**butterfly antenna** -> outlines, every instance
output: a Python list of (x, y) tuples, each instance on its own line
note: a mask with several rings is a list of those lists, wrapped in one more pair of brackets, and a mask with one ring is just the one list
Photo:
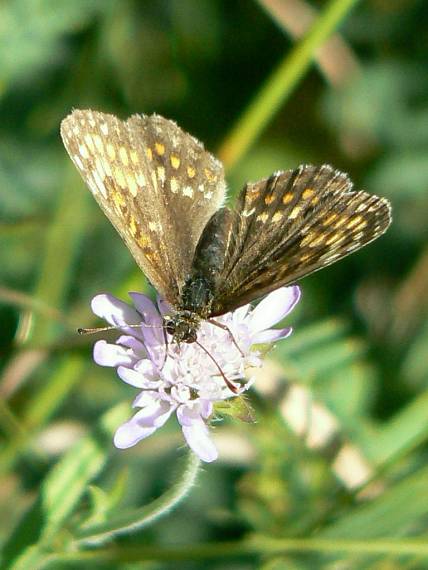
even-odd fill
[(95, 334), (100, 332), (104, 332), (112, 330), (118, 330), (124, 328), (140, 328), (142, 327), (160, 329), (165, 329), (164, 325), (160, 326), (149, 325), (142, 322), (138, 324), (132, 324), (109, 326), (104, 327), (86, 328), (78, 328), (77, 330), (78, 334), (83, 335)]
[(226, 385), (234, 394), (238, 394), (239, 392), (239, 388), (228, 379), (224, 373), (220, 366), (215, 359), (205, 347), (196, 340), (195, 342), (209, 357), (216, 366), (218, 369)]

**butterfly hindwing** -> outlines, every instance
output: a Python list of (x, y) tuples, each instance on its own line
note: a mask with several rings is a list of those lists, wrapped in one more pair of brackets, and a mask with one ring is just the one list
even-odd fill
[(180, 129), (174, 122), (157, 115), (135, 115), (124, 122), (112, 115), (88, 110), (76, 110), (62, 122), (61, 133), (66, 149), (100, 206), (120, 235), (143, 271), (154, 286), (166, 300), (173, 304), (178, 304), (181, 286), (189, 273), (196, 243), (207, 221), (223, 202), (225, 191), (224, 173), (221, 163), (205, 150), (202, 143)]
[(391, 220), (389, 203), (384, 199), (361, 192), (353, 192), (351, 182), (347, 176), (327, 165), (319, 167), (304, 165), (295, 170), (276, 173), (268, 179), (246, 185), (238, 198), (237, 213), (230, 228), (233, 238), (229, 242), (235, 246), (227, 248), (211, 314), (218, 315), (243, 305), (281, 286), (289, 284), (342, 258), (370, 242), (386, 231)]

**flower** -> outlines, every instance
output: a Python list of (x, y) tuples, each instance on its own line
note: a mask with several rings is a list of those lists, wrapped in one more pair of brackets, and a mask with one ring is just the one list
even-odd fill
[(290, 313), (300, 298), (300, 289), (296, 286), (280, 288), (269, 294), (254, 308), (249, 304), (215, 319), (220, 326), (204, 320), (198, 331), (197, 343), (177, 345), (163, 328), (163, 316), (171, 312), (170, 308), (165, 301), (158, 299), (157, 306), (145, 295), (134, 292), (130, 294), (134, 307), (108, 294), (97, 295), (92, 302), (92, 311), (111, 325), (119, 328), (123, 334), (112, 344), (102, 340), (96, 342), (94, 348), (94, 359), (97, 364), (117, 368), (117, 373), (122, 380), (140, 390), (132, 405), (139, 409), (133, 417), (117, 429), (114, 438), (115, 446), (121, 449), (129, 448), (155, 432), (175, 413), (187, 444), (205, 463), (217, 459), (218, 453), (209, 435), (208, 423), (213, 414), (215, 403), (234, 397), (247, 389), (253, 381), (251, 377), (245, 381), (245, 373), (248, 368), (262, 366), (261, 352), (253, 346), (268, 343), (272, 343), (287, 337), (292, 333), (291, 327), (276, 329), (270, 328)]

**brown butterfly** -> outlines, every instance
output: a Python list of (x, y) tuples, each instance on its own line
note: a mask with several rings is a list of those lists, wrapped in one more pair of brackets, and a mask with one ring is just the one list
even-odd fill
[(347, 175), (329, 166), (300, 165), (297, 169), (278, 172), (266, 179), (245, 185), (233, 209), (222, 206), (226, 189), (222, 164), (203, 148), (202, 144), (171, 121), (157, 115), (134, 115), (124, 122), (112, 115), (89, 110), (76, 110), (62, 121), (61, 134), (68, 153), (103, 210), (152, 284), (174, 309), (174, 314), (164, 320), (166, 328), (177, 342), (195, 342), (200, 321), (221, 315), (333, 263), (374, 240), (385, 232), (391, 221), (391, 209), (388, 200), (360, 191), (355, 192)]

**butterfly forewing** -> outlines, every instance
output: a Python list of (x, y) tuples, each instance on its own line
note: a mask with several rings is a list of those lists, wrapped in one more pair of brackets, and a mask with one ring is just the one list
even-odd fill
[(230, 230), (235, 238), (229, 242), (235, 246), (227, 248), (212, 311), (213, 315), (221, 314), (253, 300), (281, 286), (289, 284), (342, 258), (377, 238), (387, 230), (391, 220), (389, 203), (384, 199), (361, 192), (351, 192), (352, 184), (346, 174), (337, 171), (327, 165), (319, 167), (304, 165), (295, 170), (277, 173), (265, 180), (246, 185), (238, 200), (237, 209), (239, 216), (234, 218)]
[(196, 243), (207, 221), (223, 202), (225, 191), (223, 167), (195, 138), (181, 130), (175, 123), (157, 115), (136, 115), (124, 122), (112, 115), (88, 110), (76, 110), (61, 123), (61, 134), (68, 153), (99, 204), (126, 244), (140, 267), (157, 290), (173, 305), (179, 304), (180, 289), (190, 270)]

